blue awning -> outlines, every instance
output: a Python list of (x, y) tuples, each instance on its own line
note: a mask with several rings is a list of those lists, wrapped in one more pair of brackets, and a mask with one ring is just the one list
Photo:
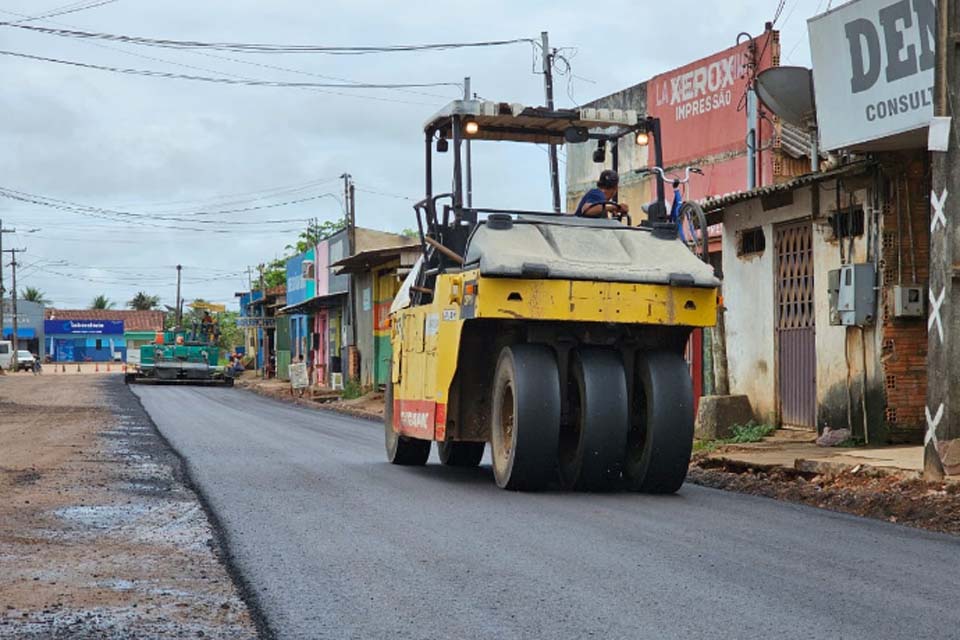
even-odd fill
[[(18, 339), (33, 339), (37, 336), (34, 328), (22, 328), (18, 327), (17, 334)], [(12, 327), (3, 327), (3, 339), (10, 339), (13, 335), (13, 331)]]

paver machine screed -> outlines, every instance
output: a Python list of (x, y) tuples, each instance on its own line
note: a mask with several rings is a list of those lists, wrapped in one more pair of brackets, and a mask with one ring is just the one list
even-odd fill
[[(663, 219), (663, 184), (658, 182), (658, 214), (635, 227), (626, 214), (613, 219), (577, 217), (562, 213), (478, 208), (465, 202), (463, 153), (466, 141), (512, 141), (538, 144), (597, 141), (612, 149), (615, 170), (620, 145), (653, 142), (659, 162), (659, 123), (630, 111), (585, 109), (555, 110), (476, 100), (457, 100), (440, 111), (425, 125), (426, 197), (415, 206), (423, 253), (391, 306), (392, 372), (386, 390), (385, 437), (388, 460), (399, 465), (425, 465), (434, 440), (442, 463), (455, 466), (478, 466), (489, 442), (496, 484), (504, 489), (537, 490), (557, 483), (569, 489), (596, 491), (622, 489), (667, 493), (676, 491), (684, 482), (692, 448), (694, 401), (690, 373), (683, 354), (691, 329), (715, 324), (719, 279), (678, 237), (676, 224)], [(452, 192), (433, 193), (433, 148), (452, 154)]]

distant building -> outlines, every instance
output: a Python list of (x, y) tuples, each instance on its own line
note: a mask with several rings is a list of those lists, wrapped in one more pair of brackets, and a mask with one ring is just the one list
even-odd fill
[[(17, 327), (18, 349), (27, 350), (43, 359), (46, 355), (44, 336), (44, 305), (37, 303), (18, 299), (17, 306)], [(11, 340), (13, 335), (13, 305), (11, 299), (3, 299), (3, 317), (2, 340)]]
[(49, 308), (45, 310), (44, 333), (46, 352), (54, 362), (93, 362), (126, 361), (127, 352), (155, 339), (156, 333), (164, 329), (164, 311), (112, 310), (87, 309), (83, 310), (70, 310)]
[[(374, 370), (383, 354), (383, 323), (376, 320), (376, 313), (386, 298), (392, 299), (399, 285), (398, 270), (401, 265), (401, 249), (415, 247), (413, 239), (402, 235), (358, 227), (356, 231), (356, 250), (351, 258), (347, 231), (343, 230), (317, 243), (315, 247), (287, 261), (287, 306), (280, 311), (288, 317), (290, 341), (290, 361), (297, 361), (301, 354), (311, 367), (313, 383), (323, 387), (334, 387), (351, 378), (368, 387), (375, 382)], [(386, 276), (375, 286), (370, 278), (375, 273)], [(351, 290), (351, 273), (360, 274), (354, 277)]]

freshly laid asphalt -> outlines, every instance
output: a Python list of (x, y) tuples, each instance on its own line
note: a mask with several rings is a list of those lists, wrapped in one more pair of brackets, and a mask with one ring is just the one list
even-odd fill
[(133, 387), (158, 428), (182, 457), (222, 529), (234, 570), (242, 577), (272, 636), (283, 638), (960, 638), (960, 539), (816, 509), (687, 485), (675, 496), (564, 493), (518, 494), (496, 489), (489, 466), (466, 470), (443, 467), (433, 458), (425, 468), (399, 468), (385, 462), (382, 427), (378, 424), (277, 402), (241, 390), (191, 387)]

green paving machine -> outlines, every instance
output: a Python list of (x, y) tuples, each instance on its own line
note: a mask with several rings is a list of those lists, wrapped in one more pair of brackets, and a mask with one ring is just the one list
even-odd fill
[(187, 331), (180, 329), (158, 332), (155, 342), (140, 346), (140, 363), (127, 371), (124, 378), (127, 383), (190, 384), (232, 386), (234, 381), (233, 375), (229, 367), (219, 366), (220, 348), (216, 345), (220, 335), (215, 322), (203, 323), (199, 330)]
[(140, 346), (138, 364), (129, 365), (125, 373), (125, 383), (134, 383), (212, 385), (233, 386), (234, 376), (230, 367), (220, 365), (220, 324), (213, 314), (225, 311), (225, 306), (198, 301), (189, 305), (194, 311), (201, 312), (203, 317), (192, 322), (192, 327), (188, 329), (183, 326), (182, 300), (180, 296), (180, 277), (181, 267), (177, 265), (177, 306), (172, 309), (176, 314), (176, 325), (174, 329), (157, 332), (154, 342)]

